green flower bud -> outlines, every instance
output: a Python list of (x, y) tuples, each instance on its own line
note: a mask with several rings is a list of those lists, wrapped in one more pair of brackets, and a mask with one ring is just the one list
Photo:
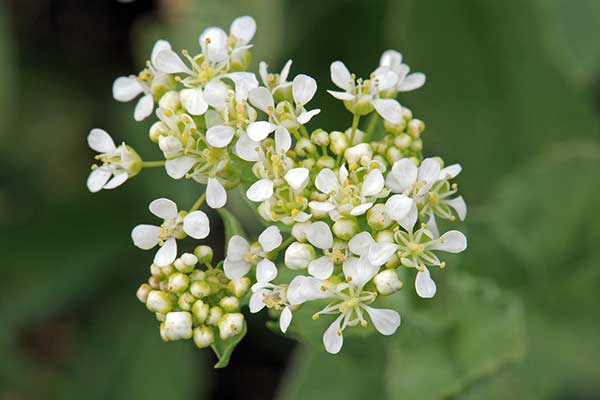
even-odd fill
[(148, 298), (148, 294), (152, 291), (152, 287), (144, 282), (138, 289), (136, 293), (137, 298), (143, 303), (146, 303)]
[(389, 295), (394, 293), (403, 287), (403, 283), (399, 278), (396, 270), (392, 269), (387, 269), (381, 272), (380, 272), (374, 277), (374, 281), (378, 292), (382, 295)]
[(219, 333), (221, 339), (226, 340), (230, 338), (239, 334), (242, 330), (244, 322), (244, 316), (240, 313), (232, 313), (223, 315), (220, 319), (218, 323)]
[(168, 280), (161, 280), (159, 283), (159, 288), (161, 291), (165, 291), (165, 292), (169, 290), (168, 287)]
[(153, 290), (148, 293), (146, 304), (147, 308), (151, 311), (165, 314), (169, 312), (173, 307), (173, 303), (169, 295), (163, 291)]
[(162, 322), (165, 320), (166, 316), (166, 314), (160, 313), (155, 313), (155, 317), (157, 321)]
[(188, 288), (190, 281), (188, 275), (181, 273), (174, 273), (169, 277), (168, 284), (168, 290), (173, 293), (177, 293), (179, 294), (184, 292)]
[(412, 142), (411, 146), (411, 150), (418, 152), (422, 151), (423, 145), (423, 143), (421, 139), (416, 139)]
[(211, 247), (204, 245), (200, 245), (195, 248), (194, 253), (197, 258), (199, 263), (202, 264), (206, 265), (211, 263), (213, 259), (213, 251)]
[(350, 144), (350, 140), (348, 136), (344, 133), (339, 131), (334, 131), (329, 134), (330, 144), (330, 150), (336, 155), (343, 154), (346, 149)]
[(185, 339), (190, 339), (192, 336), (192, 317), (189, 312), (181, 311), (176, 312), (169, 312), (166, 316), (164, 323), (160, 325), (162, 329), (164, 324), (164, 330), (163, 339), (170, 341)]
[(188, 311), (193, 307), (191, 306), (195, 303), (196, 299), (191, 293), (187, 292), (186, 292), (179, 296), (177, 303), (179, 307), (180, 308), (186, 311)]
[(406, 128), (406, 122), (405, 120), (401, 120), (401, 122), (397, 124), (392, 123), (386, 120), (384, 120), (384, 127), (386, 131), (396, 135), (402, 134)]
[(193, 282), (198, 281), (202, 281), (206, 279), (206, 275), (205, 271), (199, 270), (194, 270), (189, 276), (191, 281)]
[(329, 156), (323, 156), (318, 159), (316, 164), (318, 168), (319, 169), (328, 168), (332, 169), (335, 168), (335, 163), (336, 165), (335, 159)]
[(306, 158), (299, 163), (299, 167), (303, 167), (309, 169), (309, 170), (313, 168), (315, 166), (316, 162), (314, 159), (310, 158)]
[(301, 138), (296, 144), (295, 149), (295, 151), (299, 156), (304, 157), (308, 157), (308, 156), (316, 151), (316, 147), (309, 139), (305, 138)]
[(403, 133), (394, 138), (394, 145), (400, 149), (402, 150), (406, 149), (410, 146), (412, 142), (412, 138), (407, 134)]
[(312, 132), (311, 136), (311, 140), (315, 145), (322, 146), (328, 146), (330, 142), (328, 133), (322, 129), (319, 128)]
[(223, 315), (223, 311), (222, 307), (214, 306), (210, 308), (208, 317), (206, 322), (209, 326), (210, 325), (216, 326)]
[(194, 281), (190, 284), (189, 289), (190, 293), (196, 297), (197, 298), (203, 298), (209, 296), (211, 293), (211, 288), (209, 284), (205, 281)]
[(210, 327), (204, 326), (202, 327), (198, 327), (193, 330), (193, 340), (197, 347), (201, 349), (207, 348), (214, 343), (215, 336), (213, 331)]
[(388, 217), (385, 211), (385, 204), (375, 204), (372, 208), (367, 211), (367, 222), (370, 227), (375, 230), (379, 230), (384, 229), (391, 225), (393, 221)]
[(162, 268), (154, 264), (151, 264), (150, 267), (150, 271), (151, 275), (160, 278), (164, 278), (165, 276), (162, 270)]
[(287, 267), (291, 269), (303, 269), (307, 268), (309, 263), (316, 258), (315, 249), (310, 244), (304, 243), (294, 242), (288, 246), (285, 252), (284, 258), (284, 262)]
[(375, 236), (375, 240), (378, 242), (394, 243), (395, 242), (394, 238), (394, 234), (393, 231), (389, 230), (382, 230), (378, 232), (377, 232)]
[(149, 286), (153, 289), (159, 289), (160, 287), (161, 279), (156, 277), (157, 276), (151, 276), (148, 280), (148, 282)]
[(223, 309), (226, 312), (234, 312), (239, 310), (240, 304), (239, 300), (237, 297), (231, 296), (226, 296), (228, 297), (224, 297), (220, 300), (219, 304)]
[(345, 150), (344, 155), (351, 169), (364, 161), (364, 160), (369, 161), (372, 157), (372, 152), (370, 146), (366, 143), (363, 143), (350, 147)]
[(404, 120), (409, 121), (413, 118), (413, 114), (411, 110), (408, 108), (403, 106), (402, 108), (402, 112)]
[(154, 98), (157, 99), (163, 97), (171, 90), (175, 88), (176, 82), (173, 77), (169, 74), (158, 74), (153, 77), (152, 82), (150, 89)]
[(247, 277), (243, 277), (238, 279), (232, 280), (228, 283), (228, 290), (235, 296), (239, 298), (243, 297), (246, 293), (250, 287), (251, 283), (250, 279)]
[(408, 127), (407, 132), (414, 138), (419, 138), (421, 134), (424, 130), (425, 126), (424, 122), (418, 119), (413, 119), (408, 123)]
[(192, 306), (191, 311), (192, 315), (197, 322), (200, 323), (204, 323), (208, 316), (210, 308), (208, 304), (206, 304), (201, 300), (197, 300)]
[(402, 154), (401, 150), (394, 146), (389, 146), (386, 152), (386, 160), (389, 164), (393, 164), (397, 161), (403, 158), (403, 154)]
[(339, 238), (343, 240), (348, 240), (358, 233), (360, 229), (359, 225), (356, 219), (350, 218), (340, 218), (334, 224), (332, 228), (334, 234)]

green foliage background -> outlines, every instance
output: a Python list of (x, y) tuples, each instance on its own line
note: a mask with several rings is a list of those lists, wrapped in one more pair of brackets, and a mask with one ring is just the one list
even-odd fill
[[(427, 73), (426, 87), (399, 99), (426, 123), (425, 152), (464, 165), (458, 182), (470, 208), (465, 226), (470, 246), (463, 255), (451, 259), (445, 272), (435, 272), (439, 296), (428, 301), (414, 297), (408, 276), (406, 289), (387, 300), (401, 311), (404, 323), (393, 338), (350, 336), (340, 356), (330, 356), (320, 349), (321, 324), (297, 316), (289, 330), (302, 341), (288, 357), (292, 344), (269, 331), (260, 317), (249, 320), (249, 335), (233, 355), (229, 369), (218, 373), (210, 368), (215, 360), (189, 343), (161, 343), (156, 322), (135, 299), (136, 286), (145, 279), (151, 255), (134, 250), (129, 238), (130, 227), (149, 218), (145, 207), (151, 199), (165, 195), (183, 203), (191, 203), (201, 189), (191, 182), (173, 182), (157, 171), (146, 171), (122, 188), (92, 196), (84, 188), (91, 156), (84, 140), (90, 128), (100, 125), (150, 158), (159, 154), (146, 140), (149, 123), (134, 124), (131, 106), (111, 101), (111, 77), (136, 71), (112, 66), (110, 59), (92, 55), (88, 71), (62, 71), (53, 60), (70, 55), (43, 48), (35, 59), (18, 43), (8, 6), (0, 5), (0, 243), (2, 257), (0, 287), (0, 399), (204, 399), (244, 392), (246, 399), (266, 398), (254, 378), (262, 376), (278, 400), (325, 399), (594, 399), (600, 397), (600, 320), (600, 266), (595, 251), (600, 240), (600, 137), (599, 133), (600, 3), (593, 0), (467, 0), (275, 1), (259, 0), (215, 1), (181, 0), (158, 7), (163, 11), (141, 17), (132, 28), (130, 50), (136, 66), (140, 68), (156, 38), (167, 38), (178, 48), (195, 49), (198, 34), (206, 25), (227, 25), (236, 15), (253, 14), (259, 25), (253, 56), (277, 69), (289, 58), (294, 59), (293, 73), (305, 72), (318, 80), (321, 91), (314, 102), (327, 111), (316, 120), (326, 129), (344, 129), (351, 123), (342, 106), (327, 95), (330, 62), (340, 58), (354, 71), (366, 76), (376, 65), (381, 51), (396, 47), (414, 69)], [(274, 356), (286, 364), (285, 375), (262, 375), (262, 358)], [(255, 232), (254, 216), (245, 204), (235, 203), (231, 210)], [(221, 385), (244, 385), (236, 392)], [(213, 245), (223, 246), (220, 236)]]

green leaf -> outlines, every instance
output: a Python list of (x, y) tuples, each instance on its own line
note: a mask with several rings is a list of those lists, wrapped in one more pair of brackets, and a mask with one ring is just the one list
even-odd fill
[(247, 332), (247, 325), (244, 319), (242, 330), (239, 334), (224, 341), (217, 335), (215, 343), (211, 346), (214, 352), (218, 359), (218, 362), (214, 366), (214, 368), (223, 368), (227, 367), (230, 361), (231, 356), (235, 348), (242, 339), (243, 339)]
[(239, 235), (244, 237), (246, 236), (243, 228), (241, 224), (237, 218), (230, 212), (226, 208), (221, 208), (216, 210), (221, 217), (224, 224), (226, 240), (227, 242), (233, 235)]

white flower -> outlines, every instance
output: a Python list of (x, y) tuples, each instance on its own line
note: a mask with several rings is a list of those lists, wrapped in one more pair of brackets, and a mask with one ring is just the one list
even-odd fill
[(163, 338), (170, 341), (185, 339), (190, 339), (192, 336), (192, 317), (189, 312), (181, 311), (176, 312), (169, 312), (166, 316), (163, 328)]
[(129, 177), (133, 177), (141, 170), (142, 162), (138, 154), (130, 147), (124, 144), (124, 143), (117, 147), (109, 134), (105, 131), (101, 129), (92, 129), (89, 134), (87, 139), (89, 147), (100, 154), (95, 157), (104, 164), (98, 167), (94, 167), (87, 180), (87, 186), (90, 191), (94, 193), (104, 189), (113, 189), (124, 183)]
[(462, 196), (450, 197), (458, 192), (456, 183), (451, 185), (448, 181), (456, 177), (462, 169), (460, 164), (453, 164), (441, 170), (437, 181), (430, 190), (428, 198), (422, 210), (423, 214), (437, 215), (446, 219), (455, 220), (452, 209), (462, 222), (466, 217), (467, 211), (467, 206)]
[[(154, 107), (154, 99), (151, 90), (151, 84), (134, 76), (125, 77), (123, 76), (117, 78), (114, 82), (112, 91), (114, 99), (121, 102), (128, 102), (136, 98), (141, 94), (144, 94), (137, 103), (134, 113), (134, 119), (140, 122), (152, 114)], [(150, 67), (153, 74), (153, 79), (162, 79), (163, 72), (157, 71), (156, 64), (157, 57), (159, 53), (165, 50), (171, 50), (171, 46), (169, 42), (164, 40), (158, 40), (155, 44), (152, 51)]]
[(287, 79), (292, 64), (292, 60), (288, 60), (285, 64), (280, 73), (278, 74), (268, 73), (268, 66), (263, 60), (259, 64), (259, 74), (263, 83), (265, 87), (269, 88), (273, 95), (277, 90), (285, 90), (292, 86), (291, 82), (288, 82)]
[(395, 193), (402, 193), (414, 199), (419, 199), (427, 194), (435, 182), (437, 182), (440, 176), (441, 168), (438, 160), (431, 158), (424, 159), (418, 168), (410, 158), (404, 158), (394, 163), (390, 172), (387, 176), (385, 181), (386, 187)]
[(314, 79), (304, 74), (300, 74), (295, 77), (292, 84), (292, 92), (294, 104), (286, 102), (285, 112), (283, 114), (279, 112), (279, 107), (275, 108), (275, 101), (270, 90), (265, 87), (259, 87), (250, 91), (249, 98), (251, 104), (266, 113), (269, 117), (269, 121), (259, 121), (249, 124), (247, 128), (247, 134), (254, 142), (260, 142), (280, 126), (287, 128), (297, 129), (301, 125), (308, 123), (314, 116), (320, 113), (320, 109), (316, 109), (308, 111), (304, 107), (315, 95), (317, 88), (317, 84)]
[(380, 59), (380, 66), (389, 67), (398, 77), (398, 81), (396, 85), (396, 90), (400, 92), (405, 92), (415, 90), (423, 86), (426, 80), (425, 74), (421, 73), (415, 73), (409, 74), (410, 69), (407, 65), (402, 63), (402, 54), (394, 50), (386, 50), (382, 55)]
[(317, 318), (321, 315), (333, 314), (338, 316), (324, 333), (323, 340), (325, 348), (329, 353), (336, 354), (341, 350), (343, 343), (343, 332), (346, 327), (358, 325), (365, 326), (369, 324), (364, 317), (364, 311), (368, 314), (377, 331), (384, 335), (392, 335), (400, 325), (400, 315), (394, 310), (373, 308), (368, 305), (376, 299), (377, 293), (363, 290), (365, 286), (375, 275), (380, 268), (369, 263), (364, 259), (352, 257), (343, 266), (343, 272), (347, 282), (337, 284), (333, 284), (306, 276), (297, 289), (292, 294), (288, 288), (288, 298), (293, 305), (320, 298), (328, 298), (332, 301), (324, 308), (312, 317)]
[(246, 275), (249, 271), (252, 265), (274, 266), (273, 262), (267, 258), (267, 253), (271, 252), (281, 245), (283, 238), (277, 226), (270, 226), (261, 233), (258, 238), (258, 242), (251, 244), (244, 238), (238, 235), (232, 236), (228, 243), (227, 252), (227, 257), (225, 258), (223, 266), (225, 274), (230, 280), (238, 279)]
[(161, 198), (155, 200), (150, 203), (149, 208), (152, 214), (164, 220), (161, 226), (150, 225), (144, 224), (136, 226), (133, 230), (131, 235), (134, 243), (138, 248), (146, 250), (152, 249), (157, 245), (161, 246), (154, 258), (154, 263), (158, 266), (167, 266), (171, 264), (175, 261), (177, 253), (177, 246), (176, 239), (182, 239), (186, 234), (195, 239), (202, 239), (208, 236), (210, 229), (209, 221), (207, 215), (201, 211), (194, 211), (187, 214), (183, 217), (178, 211), (177, 206), (173, 201), (165, 198)]
[(348, 109), (352, 112), (359, 115), (366, 115), (374, 109), (382, 118), (393, 123), (399, 123), (403, 120), (402, 107), (395, 99), (380, 98), (380, 93), (387, 91), (395, 87), (398, 80), (398, 75), (386, 66), (378, 67), (371, 75), (371, 79), (367, 80), (356, 80), (346, 67), (342, 61), (335, 61), (330, 65), (331, 78), (332, 82), (343, 91), (336, 91), (328, 90), (328, 92), (337, 99), (342, 100)]
[(374, 204), (374, 200), (382, 194), (384, 189), (384, 179), (380, 170), (374, 169), (365, 175), (363, 182), (359, 187), (348, 179), (348, 170), (343, 164), (337, 173), (328, 168), (322, 169), (315, 178), (315, 185), (318, 190), (327, 196), (327, 201), (311, 201), (309, 205), (312, 211), (319, 214), (328, 213), (331, 218), (336, 221), (343, 215), (359, 216), (367, 212)]
[(287, 247), (284, 256), (284, 264), (290, 269), (303, 269), (307, 268), (309, 264), (316, 258), (315, 250), (310, 244), (304, 243), (294, 242)]

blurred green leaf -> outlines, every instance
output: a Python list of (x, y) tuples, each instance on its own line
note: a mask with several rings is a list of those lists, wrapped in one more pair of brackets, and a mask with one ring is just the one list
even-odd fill
[(228, 366), (231, 356), (235, 348), (242, 339), (243, 339), (247, 332), (247, 325), (245, 320), (243, 324), (242, 330), (239, 334), (226, 340), (222, 340), (217, 334), (215, 342), (211, 347), (218, 358), (218, 362), (213, 366), (216, 368), (224, 368)]
[(221, 208), (216, 210), (222, 219), (224, 226), (225, 230), (226, 242), (228, 242), (231, 237), (235, 235), (246, 237), (244, 229), (238, 219), (230, 212), (226, 208)]

